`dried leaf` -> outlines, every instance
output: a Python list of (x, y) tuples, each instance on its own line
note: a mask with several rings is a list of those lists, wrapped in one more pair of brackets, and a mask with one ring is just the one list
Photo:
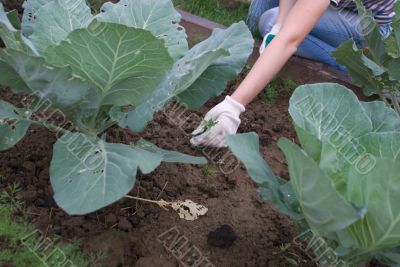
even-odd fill
[(208, 208), (202, 205), (196, 203), (190, 200), (185, 200), (184, 202), (178, 201), (180, 202), (173, 202), (171, 203), (171, 207), (176, 211), (181, 219), (190, 220), (188, 221), (193, 221), (204, 215), (208, 212)]
[(167, 206), (168, 207), (172, 206), (170, 205), (172, 204), (163, 200), (159, 201), (158, 201), (155, 203), (165, 210), (168, 210)]

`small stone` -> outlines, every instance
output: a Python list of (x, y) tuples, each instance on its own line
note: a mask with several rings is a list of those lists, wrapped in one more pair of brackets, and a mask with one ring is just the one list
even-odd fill
[(227, 176), (226, 178), (226, 182), (230, 185), (234, 187), (235, 185), (236, 187), (237, 182), (235, 178), (232, 176)]
[(140, 218), (144, 218), (145, 216), (145, 212), (141, 209), (137, 211), (136, 215)]
[(140, 185), (145, 189), (149, 190), (153, 189), (154, 185), (155, 184), (151, 181), (141, 181)]
[(233, 205), (231, 206), (236, 208), (240, 206), (240, 203), (236, 202), (232, 202), (231, 204)]
[(84, 224), (84, 217), (76, 216), (78, 217), (72, 217), (64, 221), (62, 224), (68, 226), (73, 227), (80, 226)]
[(49, 162), (49, 159), (46, 157), (41, 160), (37, 162), (36, 163), (37, 168), (41, 169), (42, 170), (46, 168), (48, 168), (50, 160)]
[(48, 180), (49, 176), (49, 168), (46, 168), (42, 170), (39, 174), (38, 178), (43, 181), (44, 180)]
[(139, 226), (140, 222), (140, 218), (136, 216), (130, 216), (128, 220), (130, 221), (133, 226), (134, 227), (135, 227)]
[(209, 245), (222, 248), (227, 248), (231, 246), (237, 238), (236, 234), (231, 226), (225, 224), (221, 226), (215, 230), (209, 233), (208, 236), (207, 241)]
[(47, 203), (42, 199), (40, 198), (36, 200), (36, 205), (38, 205), (40, 207), (45, 205)]
[(24, 199), (26, 201), (32, 201), (37, 199), (38, 195), (37, 189), (31, 185), (29, 185), (25, 190), (18, 193), (17, 196), (20, 198)]
[(19, 164), (19, 162), (15, 159), (10, 159), (9, 163), (11, 167), (17, 167)]
[(32, 173), (34, 173), (36, 169), (35, 164), (33, 162), (27, 161), (23, 163), (22, 167), (26, 170)]
[(106, 224), (110, 225), (114, 225), (117, 221), (118, 220), (115, 214), (110, 213), (110, 214), (107, 215), (105, 219)]
[(216, 186), (212, 185), (208, 185), (204, 183), (200, 183), (199, 185), (198, 183), (198, 190), (199, 188), (202, 192), (206, 193), (205, 198), (211, 197), (212, 198), (217, 197), (219, 196), (219, 192)]
[(139, 258), (135, 265), (137, 267), (173, 267), (177, 265), (175, 264), (170, 262), (166, 259), (164, 258), (160, 258), (157, 254), (157, 257), (143, 257)]
[(3, 263), (2, 263), (1, 267), (13, 267), (15, 266), (11, 263), (9, 262), (5, 262)]
[(282, 128), (278, 125), (274, 125), (272, 128), (272, 130), (276, 133), (281, 133), (282, 132)]
[(128, 231), (132, 229), (132, 225), (128, 220), (127, 218), (123, 217), (121, 218), (120, 219), (118, 224), (118, 228), (122, 230), (123, 231)]

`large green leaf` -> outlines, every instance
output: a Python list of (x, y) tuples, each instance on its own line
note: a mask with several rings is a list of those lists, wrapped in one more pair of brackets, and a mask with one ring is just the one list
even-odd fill
[(65, 41), (56, 46), (49, 47), (45, 54), (47, 61), (57, 66), (70, 65), (75, 74), (91, 82), (101, 91), (103, 96), (101, 105), (125, 105), (130, 104), (137, 105), (149, 98), (171, 65), (172, 61), (162, 41), (158, 39), (147, 31), (128, 27), (123, 25), (95, 21), (86, 29), (79, 29), (72, 32)]
[(70, 119), (74, 122), (78, 121), (81, 117), (83, 111), (91, 110), (97, 108), (99, 104), (100, 98), (95, 88), (91, 85), (72, 75), (71, 68), (58, 68), (50, 65), (41, 58), (28, 55), (22, 52), (9, 49), (4, 49), (0, 51), (0, 59), (7, 63), (19, 76), (20, 80), (19, 82), (23, 82), (27, 87), (26, 92), (40, 97), (48, 103), (53, 109), (57, 109), (61, 111)]
[(375, 62), (381, 65), (385, 62), (387, 56), (385, 43), (380, 32), (379, 27), (377, 23), (374, 18), (374, 14), (368, 9), (364, 5), (360, 0), (355, 0), (359, 15), (361, 19), (360, 24), (363, 34), (364, 40), (367, 45), (369, 52), (372, 56)]
[(371, 95), (377, 91), (377, 89), (381, 87), (381, 83), (376, 76), (382, 75), (384, 70), (384, 69), (370, 60), (370, 59), (363, 54), (362, 50), (358, 49), (354, 41), (353, 40), (349, 40), (340, 45), (332, 54), (336, 59), (338, 63), (344, 65), (347, 69), (351, 75), (351, 80), (362, 88), (365, 95)]
[(307, 152), (308, 156), (312, 158), (315, 162), (320, 162), (321, 158), (322, 145), (321, 140), (320, 140), (311, 134), (299, 127), (295, 125), (296, 132), (303, 149)]
[[(25, 136), (28, 129), (31, 123), (30, 122), (26, 115), (29, 115), (30, 112), (23, 109), (20, 109), (15, 107), (9, 103), (2, 100), (0, 100), (0, 151), (8, 149), (12, 147), (16, 144)], [(25, 114), (26, 111), (28, 114)]]
[(11, 88), (13, 92), (18, 93), (29, 93), (30, 90), (28, 88), (24, 82), (19, 76), (17, 72), (9, 65), (4, 61), (0, 59), (0, 85)]
[(200, 107), (211, 97), (216, 96), (222, 93), (226, 86), (228, 81), (236, 78), (243, 68), (253, 50), (254, 41), (251, 33), (244, 22), (238, 22), (225, 30), (215, 29), (210, 37), (205, 41), (199, 44), (190, 50), (187, 56), (189, 59), (197, 54), (214, 49), (225, 49), (229, 51), (230, 56), (218, 58), (213, 65), (206, 69), (204, 73), (188, 88), (183, 90), (177, 88), (175, 92), (180, 94), (178, 96), (179, 101), (183, 103), (190, 109), (195, 109)]
[(398, 0), (394, 5), (396, 15), (392, 22), (391, 26), (393, 27), (393, 30), (396, 42), (398, 54), (400, 55), (400, 14), (400, 3)]
[(287, 182), (280, 178), (275, 176), (270, 168), (264, 160), (259, 151), (259, 140), (257, 134), (253, 133), (247, 133), (243, 134), (240, 134), (228, 136), (226, 139), (228, 145), (231, 150), (244, 164), (251, 178), (260, 185), (259, 191), (264, 200), (272, 205), (280, 211), (288, 215), (297, 220), (301, 219), (302, 217), (299, 213), (297, 201), (293, 201), (293, 193), (290, 186), (286, 186)]
[[(390, 61), (388, 69), (388, 72), (393, 79), (396, 79), (400, 81), (400, 70), (399, 72), (400, 66), (400, 58), (397, 58)], [(400, 30), (399, 31), (399, 36), (400, 34)], [(400, 28), (400, 26), (398, 27)], [(400, 48), (399, 49), (400, 51)]]
[(30, 54), (37, 54), (36, 49), (30, 41), (21, 34), (21, 32), (14, 28), (7, 15), (5, 11), (2, 3), (0, 3), (0, 37), (3, 41), (6, 47), (26, 52)]
[(207, 162), (206, 158), (202, 157), (197, 157), (184, 154), (179, 152), (167, 150), (162, 149), (147, 141), (143, 139), (140, 139), (134, 146), (150, 152), (161, 155), (162, 156), (162, 160), (163, 162), (174, 163), (197, 164), (207, 164)]
[(54, 0), (40, 7), (35, 14), (35, 20), (32, 26), (33, 32), (30, 36), (30, 38), (40, 52), (41, 50), (43, 53), (48, 46), (57, 44), (68, 36), (69, 33), (76, 29), (82, 28), (86, 28), (92, 20), (92, 16), (90, 8), (87, 5), (85, 0)]
[(284, 153), (289, 165), (289, 170), (293, 187), (305, 218), (312, 229), (316, 231), (324, 237), (329, 233), (343, 229), (358, 221), (363, 216), (355, 208), (335, 191), (335, 188), (331, 181), (313, 160), (307, 157), (301, 149), (286, 139), (281, 139), (278, 144)]
[(393, 109), (388, 107), (381, 101), (375, 101), (371, 102), (361, 102), (362, 105), (366, 113), (371, 120), (373, 128), (371, 132), (381, 132), (400, 131), (400, 118), (398, 114)]
[(364, 103), (359, 101), (353, 92), (340, 85), (330, 84), (303, 85), (297, 89), (291, 98), (289, 111), (297, 128), (299, 134), (299, 138), (308, 154), (319, 163), (320, 168), (325, 172), (335, 185), (339, 193), (344, 193), (346, 186), (346, 173), (349, 169), (351, 165), (355, 165), (367, 172), (374, 159), (368, 152), (367, 146), (360, 142), (359, 138), (367, 134), (374, 132), (381, 132), (394, 131), (400, 129), (400, 123), (398, 115), (391, 109), (386, 107), (383, 103), (379, 102)]
[(48, 3), (56, 1), (57, 0), (25, 0), (23, 4), (24, 11), (21, 24), (23, 35), (27, 36), (31, 35), (33, 31), (33, 24), (35, 23), (36, 19), (37, 12), (39, 8)]
[(276, 178), (271, 168), (267, 165), (259, 151), (259, 139), (256, 133), (247, 133), (243, 134), (231, 135), (226, 138), (228, 146), (235, 155), (242, 161), (246, 168), (250, 176), (256, 183), (261, 184), (267, 182), (271, 180), (277, 185), (278, 185)]
[(398, 161), (397, 162), (386, 159), (377, 159), (375, 166), (368, 174), (360, 174), (357, 168), (353, 168), (349, 174), (349, 182), (348, 186), (347, 199), (354, 202), (355, 204), (364, 206), (368, 209), (365, 218), (355, 223), (347, 230), (357, 245), (357, 252), (349, 255), (349, 257), (361, 256), (363, 254), (373, 254), (383, 249), (389, 248), (393, 248), (399, 245), (400, 237), (400, 206), (397, 204), (400, 203), (400, 165)]
[(72, 215), (89, 213), (99, 209), (119, 200), (133, 188), (135, 181), (138, 168), (145, 174), (152, 172), (161, 162), (162, 156), (142, 149), (128, 146), (129, 145), (107, 143), (99, 139), (78, 133), (71, 133), (65, 135), (57, 141), (54, 147), (53, 157), (50, 170), (50, 177), (54, 192), (54, 197), (58, 205), (68, 213)]
[[(9, 18), (5, 12), (4, 8), (2, 3), (0, 3), (0, 36), (1, 40), (5, 43), (6, 47), (21, 51), (25, 51), (29, 54), (33, 53), (34, 49), (33, 46), (29, 47), (29, 41), (25, 38), (21, 34), (19, 31), (17, 31), (9, 20)], [(17, 73), (7, 63), (0, 59), (0, 85), (10, 87), (14, 92), (18, 93), (25, 92), (29, 92), (26, 86)], [(27, 44), (23, 41), (27, 40)]]
[(130, 112), (120, 120), (119, 124), (122, 128), (127, 126), (132, 130), (136, 132), (140, 132), (144, 130), (147, 125), (153, 118), (154, 111), (155, 112), (162, 109), (172, 98), (177, 96), (174, 93), (174, 89), (178, 88), (182, 89), (186, 88), (197, 79), (204, 71), (208, 67), (215, 62), (218, 57), (225, 56), (227, 55), (227, 51), (221, 49), (207, 52), (189, 60), (185, 57), (175, 63), (172, 69), (168, 75), (159, 85), (150, 99), (140, 105)]
[(180, 101), (187, 107), (193, 109), (198, 107), (205, 103), (211, 97), (220, 94), (225, 88), (228, 81), (232, 79), (240, 72), (252, 50), (252, 46), (253, 40), (249, 31), (244, 23), (237, 23), (225, 30), (215, 30), (210, 38), (198, 44), (194, 47), (181, 59), (176, 62), (166, 79), (162, 82), (151, 99), (139, 106), (129, 114), (127, 120), (122, 120), (119, 124), (123, 127), (128, 126), (132, 130), (136, 132), (142, 131), (153, 117), (153, 113), (165, 107), (165, 105), (170, 99), (175, 98)]
[(305, 85), (301, 86), (295, 91), (290, 100), (290, 104), (289, 111), (296, 125), (314, 136), (319, 140), (328, 141), (333, 145), (338, 146), (342, 144), (343, 139), (353, 139), (372, 131), (372, 124), (371, 120), (367, 115), (362, 105), (358, 100), (355, 94), (350, 90), (338, 84), (322, 83), (324, 84)]
[(380, 263), (384, 264), (391, 267), (400, 267), (400, 247), (398, 247), (396, 248), (391, 250), (387, 250), (380, 253), (376, 257)]
[(122, 24), (131, 27), (144, 29), (149, 31), (158, 38), (165, 40), (165, 44), (172, 58), (176, 60), (183, 56), (188, 51), (188, 44), (186, 40), (186, 36), (185, 29), (179, 25), (181, 18), (180, 14), (175, 9), (171, 1), (167, 0), (122, 0), (115, 4), (111, 3), (105, 3), (101, 9), (101, 13), (94, 17), (101, 21)]
[(370, 133), (360, 137), (360, 144), (364, 146), (367, 152), (378, 158), (386, 158), (395, 161), (400, 161), (400, 130), (396, 132), (388, 132)]
[(18, 10), (15, 9), (8, 12), (7, 11), (7, 16), (10, 22), (15, 29), (20, 30), (21, 28), (21, 23), (19, 17)]

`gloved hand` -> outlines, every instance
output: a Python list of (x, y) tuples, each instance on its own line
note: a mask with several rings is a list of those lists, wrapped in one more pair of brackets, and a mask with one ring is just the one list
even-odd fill
[(259, 50), (260, 56), (264, 51), (265, 49), (269, 44), (276, 36), (280, 31), (282, 27), (282, 25), (280, 24), (275, 24), (269, 33), (266, 34), (263, 40)]
[[(227, 145), (225, 138), (228, 135), (235, 134), (240, 125), (241, 121), (239, 117), (241, 113), (245, 111), (245, 107), (240, 103), (236, 101), (229, 96), (227, 96), (224, 101), (219, 104), (209, 111), (206, 115), (204, 119), (197, 129), (191, 134), (195, 136), (189, 141), (196, 146), (201, 145), (217, 147), (226, 147)], [(214, 126), (210, 125), (211, 124), (206, 122), (214, 122)], [(207, 124), (212, 127), (207, 130)]]

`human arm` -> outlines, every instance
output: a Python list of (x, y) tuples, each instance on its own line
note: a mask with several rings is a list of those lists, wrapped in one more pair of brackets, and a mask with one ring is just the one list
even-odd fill
[(280, 0), (279, 3), (279, 13), (275, 24), (284, 25), (286, 19), (291, 10), (294, 6), (296, 4), (297, 0)]
[(262, 54), (265, 50), (265, 49), (281, 30), (283, 28), (286, 18), (295, 4), (297, 0), (280, 0), (279, 8), (279, 12), (277, 17), (275, 23), (269, 32), (265, 34), (264, 38), (260, 47), (259, 53)]
[[(317, 1), (313, 0), (297, 0), (287, 17), (285, 21), (284, 28), (280, 31), (279, 35), (274, 38), (264, 52), (258, 59), (252, 69), (231, 97), (238, 102), (245, 106), (253, 100), (277, 74), (283, 67), (292, 55), (296, 52), (298, 47), (312, 29), (329, 6), (330, 0)], [(300, 20), (302, 23), (298, 24)]]
[(330, 0), (297, 0), (286, 18), (284, 27), (277, 37), (273, 40), (262, 55), (258, 59), (250, 72), (233, 94), (207, 113), (206, 118), (211, 119), (218, 122), (216, 126), (203, 133), (203, 129), (201, 124), (194, 132), (195, 136), (191, 139), (191, 143), (195, 145), (208, 145), (218, 147), (222, 147), (226, 146), (225, 136), (231, 134), (235, 134), (240, 124), (239, 114), (245, 110), (245, 106), (253, 100), (277, 74), (296, 51), (298, 47), (312, 29), (329, 6)]

